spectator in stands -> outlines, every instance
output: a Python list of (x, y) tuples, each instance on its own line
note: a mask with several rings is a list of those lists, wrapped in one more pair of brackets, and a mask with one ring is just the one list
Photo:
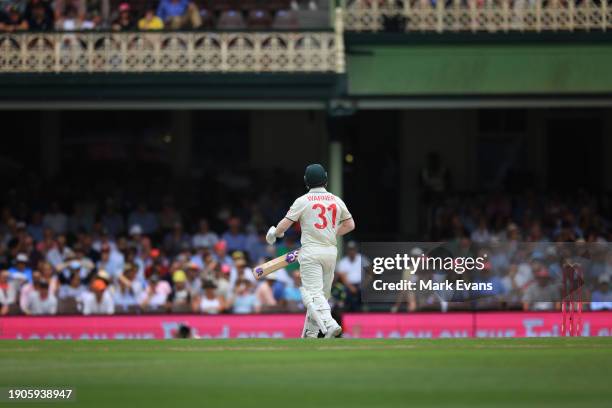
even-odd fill
[(91, 213), (86, 212), (82, 204), (77, 202), (74, 206), (73, 213), (69, 216), (68, 221), (68, 231), (74, 234), (84, 231), (88, 232), (92, 230), (95, 219)]
[(16, 292), (15, 285), (11, 282), (9, 282), (9, 274), (8, 270), (2, 269), (0, 272), (0, 316), (7, 315), (9, 312), (11, 307), (16, 301)]
[(98, 269), (106, 270), (111, 277), (113, 281), (118, 277), (123, 270), (124, 265), (123, 256), (117, 251), (112, 250), (110, 244), (105, 243), (101, 249), (100, 255), (100, 259), (96, 265)]
[(172, 281), (174, 286), (172, 292), (169, 296), (168, 300), (170, 304), (171, 311), (181, 313), (189, 312), (193, 301), (192, 295), (187, 285), (187, 274), (182, 270), (176, 270), (172, 275)]
[(141, 30), (162, 30), (164, 27), (164, 23), (162, 19), (156, 15), (156, 8), (151, 3), (146, 6), (144, 14), (142, 18), (138, 22), (138, 28)]
[(227, 254), (228, 249), (227, 248), (227, 244), (225, 240), (220, 240), (214, 247), (214, 254), (213, 256), (216, 262), (220, 263), (221, 265), (225, 265), (232, 266), (233, 262), (232, 258)]
[[(124, 223), (123, 216), (117, 212), (115, 203), (110, 198), (107, 202), (105, 214), (103, 215), (101, 220), (104, 228), (111, 236), (116, 237), (123, 233), (124, 229)], [(129, 29), (127, 28), (122, 28), (123, 29)]]
[(216, 291), (217, 287), (214, 282), (210, 281), (205, 281), (203, 284), (203, 293), (200, 297), (195, 299), (193, 306), (193, 311), (196, 312), (208, 314), (216, 314), (221, 313), (224, 309), (224, 300), (217, 295)]
[(188, 0), (160, 0), (157, 10), (157, 14), (163, 21), (167, 28), (174, 30), (188, 28), (198, 29), (202, 24), (202, 20), (196, 5)]
[(90, 286), (90, 291), (86, 292), (82, 297), (83, 315), (90, 315), (94, 314), (102, 315), (110, 315), (114, 314), (115, 308), (113, 300), (111, 295), (107, 289), (107, 283), (101, 279), (95, 279)]
[(272, 311), (277, 308), (277, 301), (274, 296), (274, 292), (273, 288), (275, 281), (273, 274), (271, 274), (266, 276), (265, 280), (258, 285), (255, 292), (258, 302), (261, 306), (263, 312), (267, 312)]
[(226, 242), (229, 252), (238, 251), (246, 252), (247, 246), (247, 237), (241, 230), (241, 220), (237, 217), (233, 217), (228, 220), (228, 224), (229, 228), (222, 236), (222, 240)]
[(61, 280), (66, 283), (72, 280), (73, 275), (78, 274), (81, 281), (88, 282), (90, 275), (94, 268), (94, 264), (89, 260), (85, 258), (82, 261), (74, 256), (70, 258), (71, 260), (57, 264), (55, 268), (58, 273)]
[(140, 226), (142, 230), (142, 234), (147, 235), (152, 235), (157, 231), (158, 227), (158, 223), (157, 216), (152, 212), (148, 210), (145, 203), (140, 203), (137, 207), (135, 211), (131, 212), (128, 218), (128, 227), (131, 228), (135, 225)]
[(60, 286), (60, 282), (58, 277), (53, 267), (50, 263), (43, 261), (39, 262), (39, 267), (41, 278), (49, 283), (49, 289), (51, 294), (52, 294), (56, 297)]
[(113, 21), (112, 26), (113, 31), (127, 31), (134, 30), (136, 27), (134, 20), (131, 13), (131, 9), (129, 3), (123, 3), (119, 4), (119, 14), (117, 18)]
[(126, 263), (123, 273), (118, 278), (113, 291), (113, 299), (116, 309), (124, 311), (128, 311), (139, 306), (139, 299), (144, 289), (143, 282), (137, 278), (138, 269), (136, 264)]
[(337, 272), (339, 279), (347, 289), (347, 294), (346, 305), (350, 311), (355, 311), (359, 310), (361, 303), (361, 281), (363, 269), (369, 267), (369, 262), (366, 257), (359, 253), (357, 243), (354, 241), (349, 241), (346, 246), (347, 250), (346, 254), (340, 261), (337, 266)]
[(216, 293), (221, 299), (226, 300), (231, 296), (232, 290), (229, 280), (230, 269), (229, 265), (223, 265), (215, 264), (217, 265), (213, 272), (213, 281), (217, 287)]
[(53, 202), (51, 205), (50, 210), (43, 218), (43, 224), (46, 228), (50, 228), (55, 234), (65, 234), (67, 230), (68, 219), (67, 215), (63, 212), (61, 210), (58, 202)]
[(187, 233), (183, 229), (182, 222), (176, 222), (171, 232), (167, 233), (164, 239), (164, 249), (167, 254), (172, 257), (176, 255), (184, 249), (186, 248), (190, 248), (191, 244), (191, 239)]
[(297, 271), (292, 274), (292, 283), (285, 287), (283, 297), (287, 305), (287, 309), (290, 311), (301, 311), (304, 307), (302, 301), (301, 294), (299, 288), (301, 285), (301, 280), (299, 271)]
[(0, 31), (11, 32), (29, 30), (28, 22), (21, 13), (18, 6), (15, 4), (9, 6), (5, 14), (0, 13)]
[(255, 239), (249, 239), (247, 245), (247, 252), (251, 261), (255, 263), (259, 264), (261, 260), (269, 256), (271, 247), (266, 241), (266, 231), (263, 229), (258, 229), (256, 234)]
[(29, 223), (26, 228), (28, 234), (37, 242), (43, 241), (43, 233), (44, 229), (43, 222), (43, 214), (39, 211), (35, 211), (32, 215), (31, 219)]
[(255, 280), (251, 268), (247, 267), (247, 262), (244, 256), (241, 252), (237, 252), (234, 256), (234, 264), (232, 268), (231, 266), (229, 279), (230, 287), (234, 288), (237, 282), (243, 280), (254, 282)]
[(229, 300), (228, 308), (231, 308), (232, 313), (240, 314), (259, 313), (260, 311), (260, 307), (257, 298), (251, 289), (252, 283), (246, 280), (238, 280), (233, 293)]
[(51, 31), (54, 27), (54, 14), (48, 1), (42, 0), (30, 0), (27, 5), (24, 14), (25, 19), (28, 21), (29, 30), (34, 31)]
[(29, 258), (23, 253), (19, 253), (15, 259), (15, 265), (8, 270), (10, 274), (12, 279), (27, 280), (29, 283), (33, 282), (32, 269), (28, 267)]
[(476, 229), (472, 232), (470, 237), (473, 242), (477, 244), (486, 244), (490, 241), (491, 237), (488, 227), (487, 221), (485, 217), (480, 217), (478, 225)]
[(159, 224), (160, 229), (162, 234), (166, 234), (172, 230), (177, 223), (182, 223), (181, 215), (179, 213), (175, 208), (173, 204), (173, 199), (170, 197), (165, 197), (163, 201), (162, 208), (158, 216)]
[(34, 289), (28, 295), (26, 302), (26, 306), (23, 310), (24, 313), (30, 315), (52, 315), (57, 313), (57, 299), (49, 290), (49, 283), (43, 280), (39, 280), (34, 283)]
[(167, 306), (169, 296), (172, 291), (170, 284), (165, 280), (160, 280), (159, 275), (154, 274), (149, 277), (145, 291), (140, 295), (139, 303), (142, 309), (148, 311), (163, 311)]
[(202, 280), (200, 274), (201, 269), (199, 265), (193, 262), (189, 262), (186, 267), (186, 279), (185, 284), (187, 289), (190, 293), (191, 297), (194, 298), (200, 295), (202, 288)]
[(199, 223), (199, 229), (193, 237), (192, 242), (192, 246), (195, 248), (212, 248), (219, 240), (218, 236), (215, 232), (211, 231), (209, 223), (207, 219), (201, 219)]
[(68, 281), (60, 286), (58, 293), (58, 298), (61, 300), (70, 298), (81, 302), (82, 297), (87, 291), (87, 287), (83, 283), (81, 276), (77, 269), (72, 271), (68, 277)]
[(551, 281), (549, 271), (542, 265), (538, 265), (535, 274), (536, 279), (526, 290), (523, 297), (523, 309), (540, 311), (545, 310), (554, 310), (556, 305), (554, 304), (560, 300), (560, 291), (557, 285), (556, 285)]
[(610, 276), (606, 274), (607, 275), (601, 275), (598, 279), (598, 285), (596, 290), (592, 293), (590, 306), (592, 311), (607, 310), (612, 310), (612, 291), (610, 291)]

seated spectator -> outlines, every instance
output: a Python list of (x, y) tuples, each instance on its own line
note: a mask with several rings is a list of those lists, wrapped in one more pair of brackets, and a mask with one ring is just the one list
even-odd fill
[(82, 296), (83, 315), (110, 315), (114, 314), (114, 303), (111, 295), (107, 289), (107, 283), (101, 279), (95, 279), (92, 283), (89, 291)]
[(192, 298), (196, 296), (200, 295), (202, 288), (202, 280), (200, 274), (201, 269), (200, 269), (199, 265), (193, 262), (189, 262), (186, 267), (186, 279), (185, 284)]
[(215, 261), (222, 265), (226, 265), (231, 266), (233, 265), (233, 261), (231, 257), (227, 253), (227, 245), (226, 241), (222, 240), (215, 244), (214, 249), (214, 253), (213, 257)]
[[(43, 214), (39, 211), (35, 211), (32, 215), (31, 219), (26, 229), (29, 235), (37, 242), (41, 242), (43, 239), (43, 233), (44, 229), (43, 222)], [(49, 30), (53, 30), (53, 24), (52, 24)]]
[(29, 30), (28, 22), (20, 12), (18, 5), (10, 5), (5, 15), (0, 12), (0, 31), (11, 32)]
[(139, 299), (144, 289), (143, 283), (138, 278), (138, 267), (130, 263), (126, 263), (123, 273), (119, 277), (115, 285), (113, 293), (113, 298), (116, 308), (126, 311), (130, 308), (139, 305)]
[(301, 279), (299, 271), (298, 272), (294, 272), (292, 276), (293, 280), (292, 284), (288, 285), (284, 288), (284, 299), (287, 304), (288, 310), (293, 311), (302, 310), (303, 306), (301, 294), (299, 288), (301, 285)]
[(16, 292), (15, 285), (11, 282), (9, 282), (9, 277), (10, 275), (8, 271), (3, 269), (4, 270), (0, 270), (0, 316), (8, 314), (11, 306), (16, 302)]
[(250, 239), (249, 240), (247, 246), (247, 252), (249, 256), (249, 259), (258, 264), (262, 260), (270, 255), (270, 250), (271, 246), (266, 242), (266, 230), (262, 229), (259, 229), (255, 237)]
[[(47, 248), (46, 260), (54, 266), (58, 264), (63, 262), (73, 255), (73, 251), (67, 246), (66, 236), (60, 233), (55, 240), (51, 237), (47, 238), (48, 243)], [(52, 234), (51, 230), (47, 230), (46, 235)]]
[(122, 273), (124, 265), (124, 259), (122, 255), (117, 251), (112, 250), (110, 245), (104, 244), (101, 249), (100, 258), (97, 264), (97, 268), (107, 271), (111, 277), (113, 281)]
[(15, 265), (8, 270), (9, 274), (10, 274), (12, 279), (26, 280), (31, 283), (33, 282), (32, 270), (28, 266), (29, 259), (25, 253), (19, 253), (15, 259)]
[[(49, 211), (43, 218), (43, 224), (46, 228), (50, 228), (55, 234), (65, 234), (67, 231), (68, 218), (66, 214), (61, 211), (60, 207), (58, 202), (53, 202), (50, 207)], [(60, 23), (57, 20), (56, 23)]]
[[(131, 212), (128, 218), (128, 227), (130, 228), (135, 225), (139, 225), (142, 230), (142, 234), (147, 235), (153, 234), (157, 231), (158, 227), (158, 223), (157, 216), (152, 212), (148, 210), (146, 204), (140, 203), (137, 207), (135, 211)], [(163, 27), (163, 21), (162, 23), (162, 29)]]
[(224, 308), (224, 303), (222, 299), (217, 295), (216, 291), (217, 287), (214, 282), (210, 281), (203, 282), (203, 295), (198, 298), (194, 301), (193, 307), (193, 311), (196, 312), (208, 314), (217, 314), (222, 312)]
[(229, 281), (230, 268), (229, 265), (217, 265), (213, 273), (213, 280), (217, 288), (216, 292), (219, 297), (224, 300), (229, 299), (232, 292), (232, 288)]
[(56, 265), (56, 269), (62, 282), (67, 283), (72, 280), (73, 275), (78, 274), (81, 280), (85, 282), (89, 281), (89, 276), (94, 268), (93, 262), (85, 260), (81, 261), (73, 257), (73, 259), (69, 261), (60, 263), (61, 264)]
[(230, 270), (229, 282), (232, 288), (235, 287), (236, 283), (241, 280), (245, 280), (255, 282), (255, 278), (253, 274), (251, 269), (247, 265), (246, 259), (242, 256), (237, 256), (234, 261), (234, 266)]
[(58, 306), (56, 297), (49, 292), (49, 283), (43, 280), (35, 281), (34, 290), (30, 291), (27, 298), (23, 312), (29, 315), (52, 315), (57, 313), (57, 306)]
[(132, 19), (130, 4), (126, 3), (121, 3), (119, 6), (119, 16), (113, 21), (112, 26), (113, 31), (127, 31), (134, 30), (136, 27), (133, 17)]
[(237, 217), (231, 217), (228, 222), (229, 230), (223, 234), (222, 239), (226, 242), (229, 252), (238, 251), (246, 252), (247, 248), (247, 236), (241, 230), (241, 220)]
[(139, 304), (143, 310), (152, 311), (162, 311), (166, 308), (169, 296), (172, 291), (170, 284), (164, 280), (160, 280), (158, 275), (154, 274), (149, 277), (145, 291), (140, 295)]
[(192, 241), (192, 246), (195, 248), (212, 248), (219, 240), (218, 235), (214, 232), (210, 230), (209, 223), (207, 219), (201, 219), (199, 223), (199, 228), (195, 235), (193, 236)]
[(523, 297), (523, 310), (545, 311), (554, 310), (555, 308), (555, 302), (560, 299), (560, 292), (558, 287), (551, 281), (549, 271), (543, 266), (539, 266), (535, 273), (536, 280), (530, 284), (526, 290)]
[(51, 293), (56, 297), (59, 289), (60, 283), (59, 279), (54, 269), (50, 263), (46, 262), (40, 262), (39, 266), (41, 278), (45, 280), (49, 283), (49, 289)]
[(167, 28), (174, 30), (185, 28), (189, 28), (198, 29), (202, 24), (202, 20), (196, 5), (188, 0), (160, 0), (157, 10), (157, 14), (163, 21)]
[(271, 274), (266, 276), (265, 280), (255, 289), (255, 294), (260, 305), (261, 305), (262, 311), (268, 311), (275, 308), (277, 304), (276, 298), (274, 296), (274, 292), (273, 288), (275, 281), (275, 277)]
[[(120, 236), (124, 229), (124, 220), (122, 215), (117, 212), (115, 204), (113, 200), (109, 199), (106, 204), (106, 209), (101, 219), (102, 224), (104, 228), (111, 236), (116, 237)], [(133, 20), (130, 11), (130, 7), (128, 3), (122, 3), (119, 7), (120, 13), (119, 20), (120, 18), (121, 31), (135, 28)], [(129, 16), (128, 20), (123, 20), (121, 16)], [(129, 21), (129, 26), (124, 25), (124, 21)]]
[(177, 270), (172, 274), (172, 279), (174, 287), (172, 292), (168, 298), (172, 312), (187, 312), (191, 308), (192, 302), (192, 295), (187, 286), (187, 276), (185, 272), (181, 270)]
[(155, 7), (151, 4), (146, 6), (144, 16), (139, 20), (138, 25), (139, 30), (162, 30), (164, 27), (164, 23), (162, 19), (158, 17), (155, 13), (156, 11)]
[(260, 312), (260, 306), (256, 297), (252, 290), (252, 283), (246, 280), (238, 280), (236, 284), (233, 295), (230, 297), (228, 306), (231, 307), (233, 313), (241, 314), (258, 313)]
[(184, 232), (183, 227), (181, 222), (176, 222), (174, 225), (173, 230), (167, 234), (164, 239), (164, 249), (170, 256), (174, 256), (180, 252), (185, 248), (189, 248), (191, 244), (191, 240), (188, 234)]
[(78, 271), (73, 269), (71, 274), (68, 279), (68, 283), (61, 285), (58, 291), (58, 298), (64, 300), (62, 299), (72, 298), (80, 302), (83, 296), (87, 291), (87, 287), (83, 283), (80, 275)]
[(609, 287), (610, 285), (610, 275), (603, 275), (599, 277), (597, 289), (592, 293), (590, 306), (592, 311), (607, 310), (612, 310), (612, 292)]
[[(52, 31), (54, 27), (54, 15), (49, 2), (42, 0), (30, 0), (27, 5), (25, 11), (24, 16), (28, 22), (29, 30), (34, 31)], [(40, 230), (40, 238), (42, 238), (42, 230)], [(42, 218), (37, 221), (40, 222)]]

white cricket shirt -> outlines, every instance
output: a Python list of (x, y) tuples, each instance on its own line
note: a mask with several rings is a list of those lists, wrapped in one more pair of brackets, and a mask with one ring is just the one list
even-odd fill
[(329, 192), (323, 187), (311, 188), (308, 193), (296, 199), (286, 215), (286, 218), (292, 221), (300, 223), (302, 234), (301, 239), (302, 247), (315, 246), (336, 246), (336, 232), (340, 223), (352, 217), (345, 203), (337, 196)]

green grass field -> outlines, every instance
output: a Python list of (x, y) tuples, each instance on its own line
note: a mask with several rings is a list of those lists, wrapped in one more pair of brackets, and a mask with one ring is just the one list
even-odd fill
[[(12, 404), (19, 407), (31, 406), (144, 407), (342, 407), (505, 407), (609, 407), (612, 403), (612, 338), (548, 338), (550, 339), (454, 340), (271, 340), (61, 341), (0, 341), (0, 386), (66, 386), (76, 389), (77, 402), (61, 403)], [(0, 402), (0, 408), (11, 404)]]

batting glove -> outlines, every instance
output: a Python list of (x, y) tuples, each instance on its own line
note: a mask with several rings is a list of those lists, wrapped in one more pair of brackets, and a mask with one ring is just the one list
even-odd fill
[(271, 226), (268, 231), (266, 235), (266, 240), (268, 244), (273, 245), (275, 242), (277, 238), (276, 235), (276, 228), (275, 226)]

